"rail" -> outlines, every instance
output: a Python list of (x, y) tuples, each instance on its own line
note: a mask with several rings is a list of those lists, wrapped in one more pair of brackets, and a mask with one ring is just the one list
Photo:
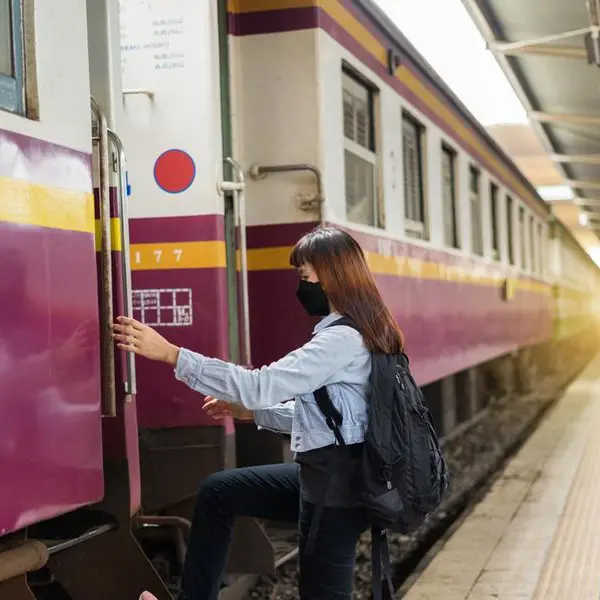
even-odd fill
[(301, 172), (311, 172), (315, 177), (317, 188), (317, 194), (315, 199), (310, 202), (300, 204), (301, 210), (310, 210), (319, 209), (324, 201), (323, 190), (323, 178), (320, 169), (314, 165), (307, 163), (300, 163), (296, 164), (270, 165), (262, 165), (256, 164), (252, 166), (249, 171), (250, 177), (256, 180), (265, 179), (269, 174), (278, 173)]
[(226, 157), (225, 162), (231, 165), (234, 176), (234, 181), (222, 181), (219, 186), (220, 193), (230, 192), (234, 194), (237, 216), (237, 223), (239, 231), (239, 243), (241, 279), (241, 298), (243, 321), (243, 347), (244, 361), (246, 365), (251, 365), (251, 340), (249, 308), (248, 258), (247, 239), (247, 228), (245, 204), (245, 179), (243, 170), (238, 162), (231, 157)]
[(94, 538), (114, 530), (116, 529), (116, 525), (111, 523), (107, 524), (104, 524), (87, 530), (78, 536), (53, 543), (49, 543), (48, 548), (48, 553), (52, 555), (88, 541)]
[(97, 125), (97, 135), (91, 138), (98, 144), (99, 166), (99, 208), (101, 247), (100, 253), (101, 271), (101, 300), (102, 322), (101, 335), (102, 359), (102, 415), (106, 417), (115, 417), (117, 413), (116, 406), (115, 355), (114, 344), (109, 326), (114, 321), (112, 266), (111, 212), (110, 197), (109, 152), (108, 130), (106, 118), (95, 99), (91, 96), (91, 111)]
[[(116, 152), (116, 163), (115, 167), (118, 181), (118, 193), (120, 221), (120, 230), (122, 243), (121, 256), (122, 283), (125, 313), (127, 317), (133, 317), (132, 292), (129, 227), (127, 182), (126, 177), (127, 169), (125, 151), (121, 140), (115, 132), (108, 128), (108, 137)], [(136, 393), (136, 379), (135, 356), (128, 352), (125, 357), (126, 361), (126, 371), (125, 392), (128, 402)]]

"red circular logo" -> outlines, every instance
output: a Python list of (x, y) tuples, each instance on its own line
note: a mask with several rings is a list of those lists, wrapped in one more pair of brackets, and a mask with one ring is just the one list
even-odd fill
[(161, 154), (155, 162), (154, 171), (155, 180), (158, 186), (166, 192), (175, 194), (180, 193), (188, 189), (192, 184), (194, 180), (196, 172), (195, 164), (191, 156), (183, 150), (175, 149), (170, 149)]

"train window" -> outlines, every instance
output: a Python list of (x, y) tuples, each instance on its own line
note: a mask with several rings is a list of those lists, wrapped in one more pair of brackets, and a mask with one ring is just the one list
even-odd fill
[(507, 237), (508, 255), (510, 265), (515, 265), (514, 233), (513, 218), (514, 213), (513, 210), (513, 200), (511, 196), (507, 196), (506, 201), (506, 209), (507, 231)]
[(0, 74), (7, 76), (11, 76), (13, 72), (12, 61), (12, 34), (11, 29), (10, 6), (8, 0), (0, 0)]
[(471, 211), (472, 250), (473, 254), (483, 255), (482, 215), (481, 210), (480, 179), (480, 171), (471, 165), (470, 172), (469, 195)]
[(348, 220), (355, 223), (373, 226), (380, 226), (381, 220), (379, 212), (377, 182), (377, 158), (375, 144), (374, 127), (373, 90), (344, 71), (343, 76), (343, 114), (345, 165), (346, 209)]
[(23, 111), (23, 38), (21, 16), (21, 0), (0, 0), (0, 108), (19, 113)]
[(455, 248), (460, 248), (458, 229), (458, 225), (456, 199), (456, 153), (443, 143), (442, 148), (442, 169), (443, 203), (444, 239), (446, 245)]
[(420, 239), (427, 239), (428, 235), (426, 224), (425, 198), (424, 187), (424, 159), (423, 144), (425, 129), (417, 120), (407, 113), (403, 111), (402, 121), (403, 163), (404, 172), (405, 230), (408, 236)]
[(525, 215), (525, 209), (521, 206), (519, 209), (519, 224), (520, 246), (520, 265), (523, 270), (527, 270), (527, 233)]
[(534, 217), (530, 215), (529, 222), (529, 263), (529, 267), (532, 272), (537, 272), (537, 251), (538, 253), (537, 243), (535, 221)]
[(499, 226), (498, 211), (498, 203), (499, 189), (497, 185), (491, 182), (490, 187), (490, 208), (491, 230), (491, 237), (492, 255), (495, 260), (499, 260), (500, 258)]
[(539, 275), (544, 275), (544, 268), (545, 252), (543, 230), (542, 224), (538, 222), (537, 227), (537, 249), (538, 247), (537, 256), (537, 271)]

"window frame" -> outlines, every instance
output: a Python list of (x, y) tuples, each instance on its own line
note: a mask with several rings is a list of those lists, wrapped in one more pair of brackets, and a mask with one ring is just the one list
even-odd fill
[(12, 66), (14, 75), (9, 75), (0, 73), (0, 110), (3, 110), (18, 114), (24, 114), (24, 40), (22, 20), (22, 16), (23, 12), (21, 0), (8, 0), (8, 6), (11, 17), (9, 27), (9, 32), (11, 36)]
[[(346, 220), (356, 225), (383, 229), (384, 217), (380, 199), (379, 164), (379, 158), (377, 151), (376, 118), (377, 120), (375, 101), (378, 90), (350, 65), (342, 64), (342, 108), (344, 104), (344, 92), (348, 91), (352, 96), (352, 90), (347, 88), (346, 81), (365, 90), (367, 97), (367, 112), (368, 126), (367, 131), (368, 141), (367, 146), (362, 145), (354, 140), (347, 137), (345, 129), (344, 117), (342, 113), (342, 132), (344, 143), (343, 150), (368, 163), (373, 166), (373, 223), (361, 223), (353, 221), (348, 217), (348, 204), (347, 193), (345, 189), (345, 204)], [(347, 178), (345, 158), (344, 160), (344, 182)]]
[[(457, 180), (457, 172), (458, 154), (450, 145), (443, 141), (441, 145), (442, 165), (441, 163), (442, 177), (442, 193), (444, 225), (444, 243), (448, 248), (461, 249), (458, 197)], [(452, 239), (448, 239), (448, 231), (446, 227), (446, 212), (447, 208), (446, 203), (448, 199), (446, 196), (446, 189), (444, 173), (444, 158), (446, 155), (449, 159), (451, 180), (450, 185), (451, 196), (450, 200), (451, 204), (450, 209), (452, 221), (452, 231), (450, 235)]]
[[(469, 164), (469, 181), (468, 185), (470, 218), (471, 226), (471, 254), (483, 257), (485, 253), (483, 235), (483, 222), (482, 199), (482, 193), (481, 186), (483, 178), (481, 169), (474, 164)], [(474, 215), (474, 206), (477, 205), (478, 237), (476, 250), (475, 237), (476, 233)], [(477, 189), (472, 190), (473, 175), (476, 175)]]
[(537, 253), (537, 270), (540, 277), (543, 277), (545, 274), (544, 261), (546, 254), (544, 244), (544, 227), (543, 223), (538, 220), (536, 224), (536, 232), (538, 252)]
[(534, 215), (530, 213), (529, 218), (528, 235), (529, 233), (529, 271), (533, 274), (537, 274), (537, 258), (536, 221), (537, 221)]
[(519, 201), (518, 205), (517, 218), (520, 250), (519, 255), (519, 261), (518, 265), (522, 272), (526, 272), (528, 269), (529, 254), (527, 245), (528, 219), (527, 212), (523, 204)]
[(515, 227), (516, 215), (515, 211), (516, 203), (515, 198), (510, 194), (506, 194), (506, 210), (507, 236), (508, 264), (517, 267), (517, 258), (515, 248)]
[[(425, 151), (426, 129), (422, 122), (406, 109), (402, 108), (401, 115), (401, 127), (403, 178), (404, 214), (404, 231), (409, 237), (423, 241), (428, 241), (429, 237), (428, 216), (426, 194), (426, 179), (425, 175), (426, 169), (426, 155)], [(405, 128), (406, 123), (412, 125), (416, 131), (416, 146), (418, 169), (416, 174), (419, 190), (418, 207), (421, 213), (422, 221), (418, 221), (408, 218), (407, 214), (408, 206), (408, 200), (406, 191), (407, 179), (406, 175)]]
[(490, 245), (492, 258), (496, 261), (500, 261), (502, 257), (501, 246), (501, 237), (499, 212), (500, 202), (499, 202), (501, 190), (500, 186), (491, 180), (489, 189), (490, 193), (490, 229), (491, 233), (490, 238)]

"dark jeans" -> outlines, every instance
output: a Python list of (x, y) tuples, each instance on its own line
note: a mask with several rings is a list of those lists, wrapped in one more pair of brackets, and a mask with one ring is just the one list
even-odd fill
[(181, 598), (185, 600), (216, 600), (224, 571), (236, 516), (242, 516), (299, 523), (300, 537), (299, 561), (300, 567), (299, 593), (301, 600), (350, 600), (352, 595), (353, 574), (356, 544), (360, 535), (368, 525), (362, 509), (324, 507), (317, 538), (310, 553), (303, 552), (315, 506), (300, 500), (298, 464), (277, 464), (221, 471), (208, 477), (199, 489), (184, 572)]

